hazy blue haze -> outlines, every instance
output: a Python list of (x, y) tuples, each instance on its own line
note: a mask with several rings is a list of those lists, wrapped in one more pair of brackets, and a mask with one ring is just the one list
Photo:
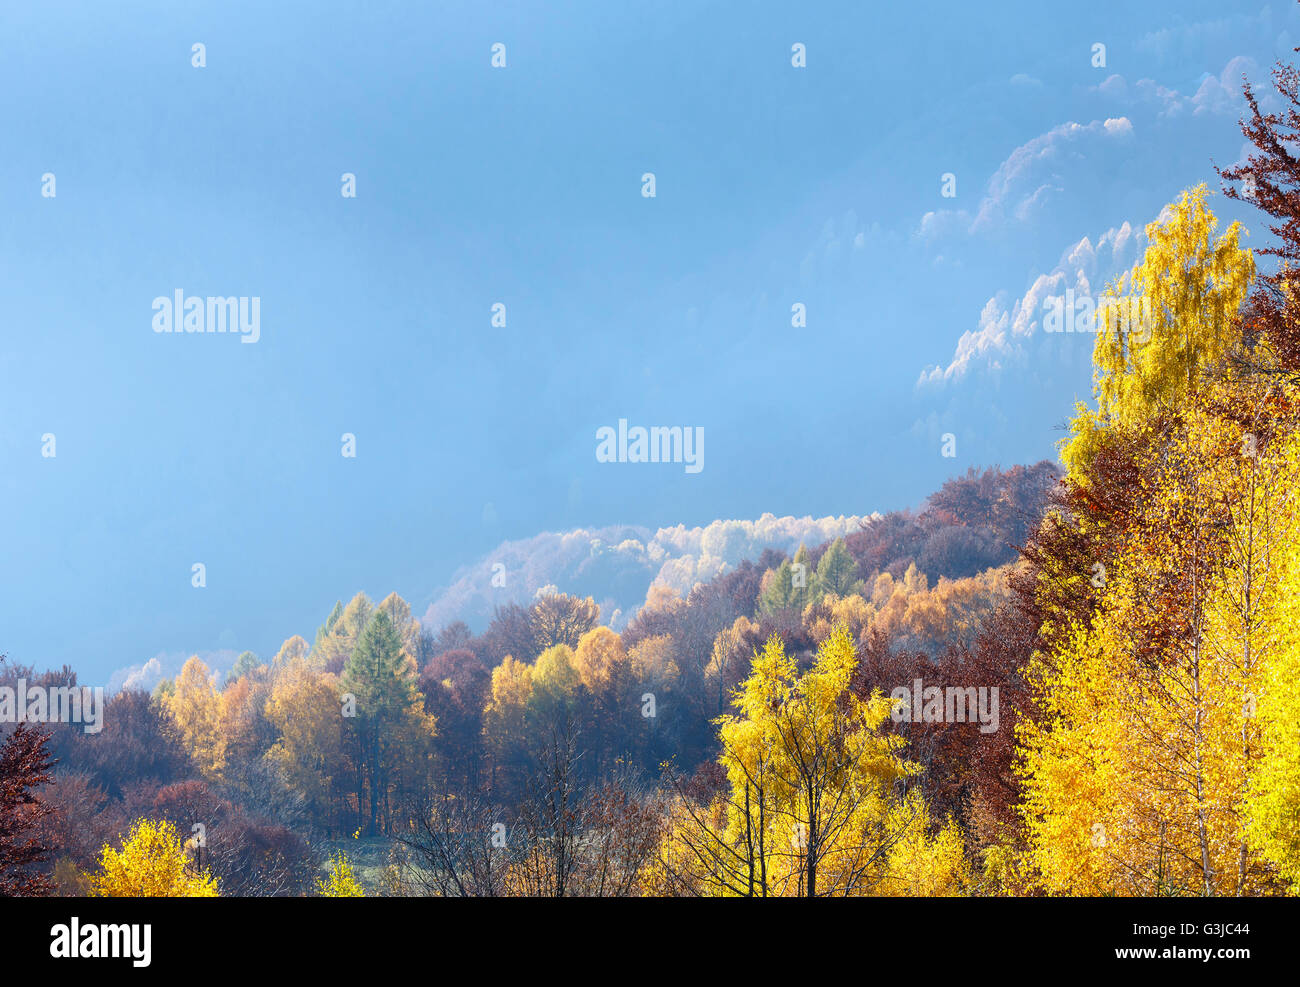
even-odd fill
[[(505, 539), (580, 526), (705, 524), (713, 518), (864, 513), (909, 505), (970, 464), (1030, 462), (1050, 455), (1074, 400), (1089, 395), (1091, 339), (1014, 332), (1014, 304), (1086, 237), (1061, 271), (1097, 278), (1137, 248), (1107, 230), (1141, 230), (1174, 195), (1239, 157), (1240, 72), (1259, 81), (1300, 39), (1296, 6), (1208, 3), (695, 3), (364, 3), (256, 3), (119, 5), (5, 2), (0, 8), (0, 303), (0, 651), (37, 666), (72, 663), (91, 684), (153, 656), (249, 648), (268, 657), (289, 634), (311, 635), (338, 598), (399, 591), (420, 614), (452, 573)], [(179, 288), (191, 294), (260, 296), (261, 341), (153, 333), (151, 300)], [(597, 463), (594, 431), (623, 417), (641, 424), (704, 427), (705, 469)], [(1256, 217), (1216, 197), (1221, 216), (1246, 218), (1257, 244), (1266, 235)], [(508, 68), (489, 67), (492, 43), (507, 44)], [(941, 433), (958, 435), (958, 457), (939, 456)], [(807, 304), (808, 328), (790, 328), (792, 303)], [(339, 196), (341, 173), (357, 174), (357, 198)], [(792, 43), (807, 45), (807, 69), (790, 67)], [(507, 329), (488, 324), (496, 301), (508, 305)], [(193, 562), (207, 564), (207, 588), (190, 587)], [(192, 43), (206, 44), (207, 68), (190, 67)], [(356, 433), (357, 458), (340, 456), (342, 433)], [(939, 197), (944, 172), (958, 178), (956, 199)], [(40, 457), (42, 434), (57, 435), (57, 458)], [(657, 198), (640, 196), (645, 171), (657, 174)], [(40, 196), (43, 173), (57, 175), (57, 198)], [(1092, 43), (1107, 44), (1107, 67), (1092, 67)]]

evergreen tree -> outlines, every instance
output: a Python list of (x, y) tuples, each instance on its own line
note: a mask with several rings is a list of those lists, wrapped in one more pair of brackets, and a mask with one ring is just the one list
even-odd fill
[(862, 583), (856, 577), (857, 564), (848, 551), (842, 537), (834, 540), (823, 555), (817, 569), (814, 589), (815, 597), (819, 599), (826, 594), (831, 593), (838, 597), (846, 597), (860, 590)]
[(392, 787), (407, 766), (419, 767), (427, 759), (434, 730), (434, 720), (423, 712), (423, 700), (417, 689), (414, 659), (404, 651), (401, 634), (386, 610), (376, 610), (362, 632), (344, 668), (341, 683), (345, 695), (352, 695), (356, 711), (351, 723), (356, 759), (356, 790), (359, 810), (365, 803), (368, 811), (368, 826), (371, 832), (386, 826), (391, 810)]

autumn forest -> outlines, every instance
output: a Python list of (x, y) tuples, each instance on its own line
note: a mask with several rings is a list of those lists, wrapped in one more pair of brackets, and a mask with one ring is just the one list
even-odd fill
[[(1276, 896), (1300, 894), (1300, 69), (1281, 64), (1270, 79), (1271, 112), (1248, 83), (1242, 131), (1252, 153), (1220, 171), (1221, 188), (1173, 189), (1136, 265), (1105, 288), (1093, 351), (1095, 400), (1069, 409), (1057, 462), (963, 470), (914, 508), (873, 516), (844, 537), (752, 557), (683, 593), (658, 584), (617, 631), (595, 597), (551, 586), (528, 603), (500, 604), (484, 627), (428, 625), (399, 594), (323, 601), (317, 628), (288, 628), (277, 654), (246, 653), (220, 673), (196, 656), (150, 691), (127, 687), (107, 697), (100, 731), (62, 722), (0, 722), (0, 894), (27, 896), (523, 896)], [(10, 659), (0, 662), (0, 691), (78, 687), (77, 668), (35, 668)], [(1257, 226), (1220, 222), (1214, 206), (1226, 197), (1255, 209)], [(1137, 300), (1147, 319), (1120, 318)]]

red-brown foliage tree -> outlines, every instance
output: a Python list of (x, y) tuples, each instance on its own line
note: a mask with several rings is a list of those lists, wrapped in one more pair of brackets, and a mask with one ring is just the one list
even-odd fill
[(21, 722), (0, 748), (0, 896), (36, 896), (48, 894), (52, 883), (37, 868), (47, 860), (53, 848), (44, 837), (39, 823), (53, 811), (40, 797), (37, 790), (49, 782), (52, 763), (47, 751), (48, 734)]

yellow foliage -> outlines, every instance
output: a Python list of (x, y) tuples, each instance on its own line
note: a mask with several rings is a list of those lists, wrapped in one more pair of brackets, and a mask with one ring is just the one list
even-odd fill
[(534, 693), (532, 666), (507, 655), (492, 673), (490, 698), (484, 710), (483, 733), (487, 747), (499, 763), (508, 760), (512, 751), (523, 746), (526, 740), (526, 715)]
[(628, 660), (634, 675), (638, 681), (663, 688), (677, 681), (681, 673), (675, 657), (673, 638), (668, 635), (659, 635), (646, 638), (636, 644), (628, 653)]
[(120, 850), (106, 845), (101, 850), (98, 871), (90, 876), (91, 894), (101, 897), (216, 897), (218, 893), (217, 881), (205, 871), (195, 872), (186, 846), (182, 844), (172, 822), (141, 819), (135, 823)]
[(321, 671), (305, 656), (290, 659), (280, 669), (265, 705), (265, 716), (278, 733), (278, 738), (265, 756), (267, 760), (279, 766), (292, 789), (302, 794), (317, 811), (325, 811), (329, 801), (332, 777), (343, 770), (342, 724), (339, 691), (336, 676)]
[(221, 698), (214, 687), (209, 669), (196, 655), (186, 662), (176, 680), (173, 690), (163, 696), (163, 703), (177, 725), (187, 746), (200, 770), (209, 778), (218, 777), (224, 765), (224, 755), (219, 726)]
[(351, 864), (346, 854), (341, 851), (331, 855), (329, 868), (326, 878), (317, 880), (315, 885), (318, 897), (365, 897), (364, 891), (356, 880)]
[(1038, 656), (1028, 672), (1043, 717), (1039, 723), (1023, 720), (1018, 731), (1023, 750), (1024, 811), (1032, 862), (1048, 892), (1079, 894), (1259, 894), (1272, 885), (1268, 869), (1247, 845), (1245, 805), (1253, 772), (1267, 754), (1252, 696), (1271, 709), (1276, 692), (1267, 688), (1277, 650), (1272, 612), (1278, 603), (1277, 549), (1283, 496), (1274, 452), (1252, 447), (1238, 423), (1219, 414), (1230, 397), (1240, 408), (1251, 393), (1245, 385), (1206, 384), (1180, 424), (1143, 465), (1143, 511), (1114, 556), (1106, 559), (1103, 604), (1090, 624), (1069, 628), (1060, 653)]
[(881, 729), (891, 712), (892, 702), (878, 692), (862, 700), (849, 689), (858, 662), (851, 637), (839, 627), (819, 647), (812, 668), (802, 674), (775, 635), (753, 658), (751, 673), (733, 695), (735, 714), (719, 717), (720, 763), (727, 773), (727, 792), (711, 805), (695, 806), (682, 799), (675, 804), (654, 874), (647, 881), (707, 895), (798, 896), (958, 893), (964, 882), (963, 846), (959, 831), (951, 823), (932, 836), (927, 805), (917, 792), (898, 793), (920, 769), (901, 756), (902, 739)]
[(1284, 496), (1277, 561), (1279, 587), (1274, 612), (1269, 615), (1276, 634), (1276, 654), (1264, 668), (1258, 682), (1259, 693), (1246, 696), (1247, 710), (1254, 705), (1261, 736), (1262, 753), (1246, 799), (1247, 837), (1252, 849), (1268, 861), (1292, 893), (1300, 893), (1300, 758), (1296, 757), (1300, 747), (1300, 437), (1293, 436), (1281, 454)]
[(926, 578), (912, 563), (901, 581), (895, 580), (885, 571), (874, 581), (871, 602), (855, 596), (832, 602), (828, 596), (829, 612), (813, 606), (806, 615), (815, 640), (824, 640), (833, 626), (845, 626), (859, 639), (865, 631), (879, 631), (901, 648), (935, 654), (950, 642), (970, 643), (989, 614), (1010, 596), (1006, 579), (1010, 566), (991, 569), (977, 575), (953, 580), (941, 577), (932, 589)]
[(574, 666), (583, 684), (594, 694), (599, 695), (609, 688), (620, 671), (627, 668), (627, 655), (619, 635), (607, 626), (602, 625), (593, 628), (580, 638), (574, 657)]
[[(1206, 206), (1209, 191), (1202, 185), (1184, 192), (1180, 200), (1167, 206), (1167, 220), (1147, 225), (1148, 246), (1140, 263), (1124, 278), (1107, 289), (1098, 314), (1099, 330), (1094, 348), (1096, 411), (1079, 406), (1071, 437), (1064, 445), (1062, 458), (1072, 474), (1084, 474), (1095, 453), (1101, 430), (1112, 424), (1131, 426), (1143, 423), (1157, 409), (1179, 405), (1196, 390), (1201, 369), (1220, 363), (1238, 337), (1234, 320), (1253, 279), (1255, 267), (1252, 251), (1239, 245), (1243, 227), (1236, 221), (1217, 239), (1218, 218)], [(1128, 295), (1121, 294), (1127, 281)]]

